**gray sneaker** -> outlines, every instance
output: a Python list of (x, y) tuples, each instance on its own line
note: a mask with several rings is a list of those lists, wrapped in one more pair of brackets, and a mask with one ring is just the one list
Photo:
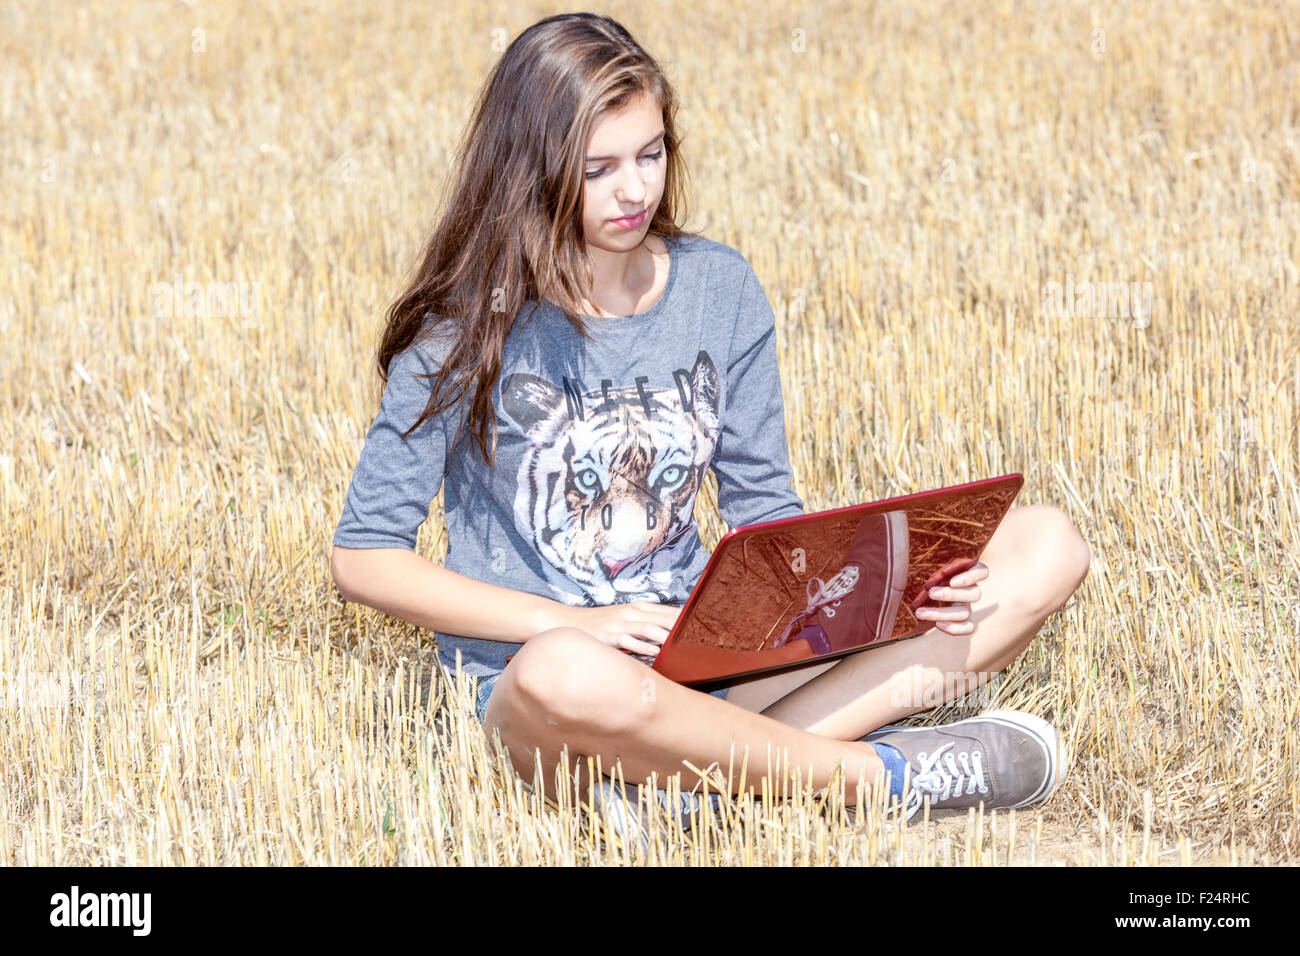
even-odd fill
[(1065, 760), (1063, 745), (1055, 729), (1040, 717), (1013, 710), (996, 710), (968, 719), (932, 727), (885, 726), (861, 738), (867, 742), (887, 744), (899, 749), (907, 763), (909, 780), (905, 781), (906, 815), (909, 820), (928, 800), (932, 810), (966, 809), (983, 803), (986, 809), (1019, 808), (1045, 799), (1059, 785)]
[[(626, 784), (626, 805), (618, 787), (610, 778), (604, 776), (595, 793), (596, 810), (603, 816), (614, 832), (626, 839), (639, 841), (642, 851), (649, 852), (650, 823), (647, 814), (656, 812), (653, 802), (670, 818), (688, 832), (692, 831), (694, 822), (703, 812), (704, 796), (698, 792), (680, 792), (676, 806), (671, 806), (666, 789), (653, 790), (653, 801), (638, 796), (642, 788), (636, 784)], [(711, 790), (708, 799), (715, 815), (720, 812), (722, 796)], [(665, 828), (660, 828), (661, 837), (666, 835)]]

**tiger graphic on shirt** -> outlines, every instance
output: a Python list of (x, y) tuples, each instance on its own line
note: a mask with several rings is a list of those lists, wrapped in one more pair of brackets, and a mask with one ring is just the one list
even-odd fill
[(502, 383), (502, 411), (523, 430), (528, 442), (520, 464), (514, 507), (515, 526), (540, 554), (556, 599), (571, 605), (607, 605), (637, 600), (672, 601), (673, 568), (685, 566), (693, 546), (694, 500), (713, 456), (719, 431), (719, 373), (707, 351), (699, 351), (692, 370), (676, 369), (671, 386), (649, 387), (647, 376), (637, 376), (632, 386), (613, 388), (610, 380), (602, 380), (598, 389), (585, 390), (585, 383), (565, 377), (561, 386), (529, 373), (510, 373)]

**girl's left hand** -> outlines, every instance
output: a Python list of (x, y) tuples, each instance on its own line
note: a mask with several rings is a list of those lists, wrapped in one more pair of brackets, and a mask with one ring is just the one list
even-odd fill
[(930, 600), (954, 602), (947, 605), (925, 604), (915, 612), (917, 618), (923, 621), (933, 621), (937, 628), (950, 635), (965, 635), (973, 632), (975, 623), (969, 620), (971, 603), (979, 599), (981, 593), (977, 583), (988, 576), (988, 568), (983, 562), (977, 562), (973, 566), (951, 578), (946, 586), (937, 586), (930, 589)]

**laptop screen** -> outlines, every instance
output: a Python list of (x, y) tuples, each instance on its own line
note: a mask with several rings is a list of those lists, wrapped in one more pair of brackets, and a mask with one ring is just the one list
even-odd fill
[(1018, 473), (896, 498), (735, 528), (722, 538), (652, 666), (669, 678), (685, 684), (753, 674), (819, 658), (839, 656), (929, 631), (933, 624), (916, 618), (914, 612), (929, 601), (928, 590), (975, 563), (1024, 482)]

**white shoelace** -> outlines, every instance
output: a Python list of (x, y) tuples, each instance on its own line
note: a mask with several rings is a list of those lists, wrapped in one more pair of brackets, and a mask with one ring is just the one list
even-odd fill
[(792, 619), (783, 632), (773, 643), (774, 647), (783, 646), (797, 625), (824, 606), (827, 617), (834, 617), (836, 612), (834, 607), (825, 607), (833, 602), (837, 603), (855, 587), (858, 582), (860, 571), (857, 565), (850, 564), (841, 569), (838, 573), (825, 582), (815, 576), (808, 581), (806, 587), (807, 606)]
[(961, 795), (985, 794), (989, 792), (982, 764), (982, 753), (976, 750), (953, 753), (951, 749), (954, 745), (951, 741), (929, 754), (918, 752), (919, 771), (911, 777), (911, 789), (906, 812), (908, 819), (921, 808), (926, 796), (930, 796), (932, 806), (947, 799)]

